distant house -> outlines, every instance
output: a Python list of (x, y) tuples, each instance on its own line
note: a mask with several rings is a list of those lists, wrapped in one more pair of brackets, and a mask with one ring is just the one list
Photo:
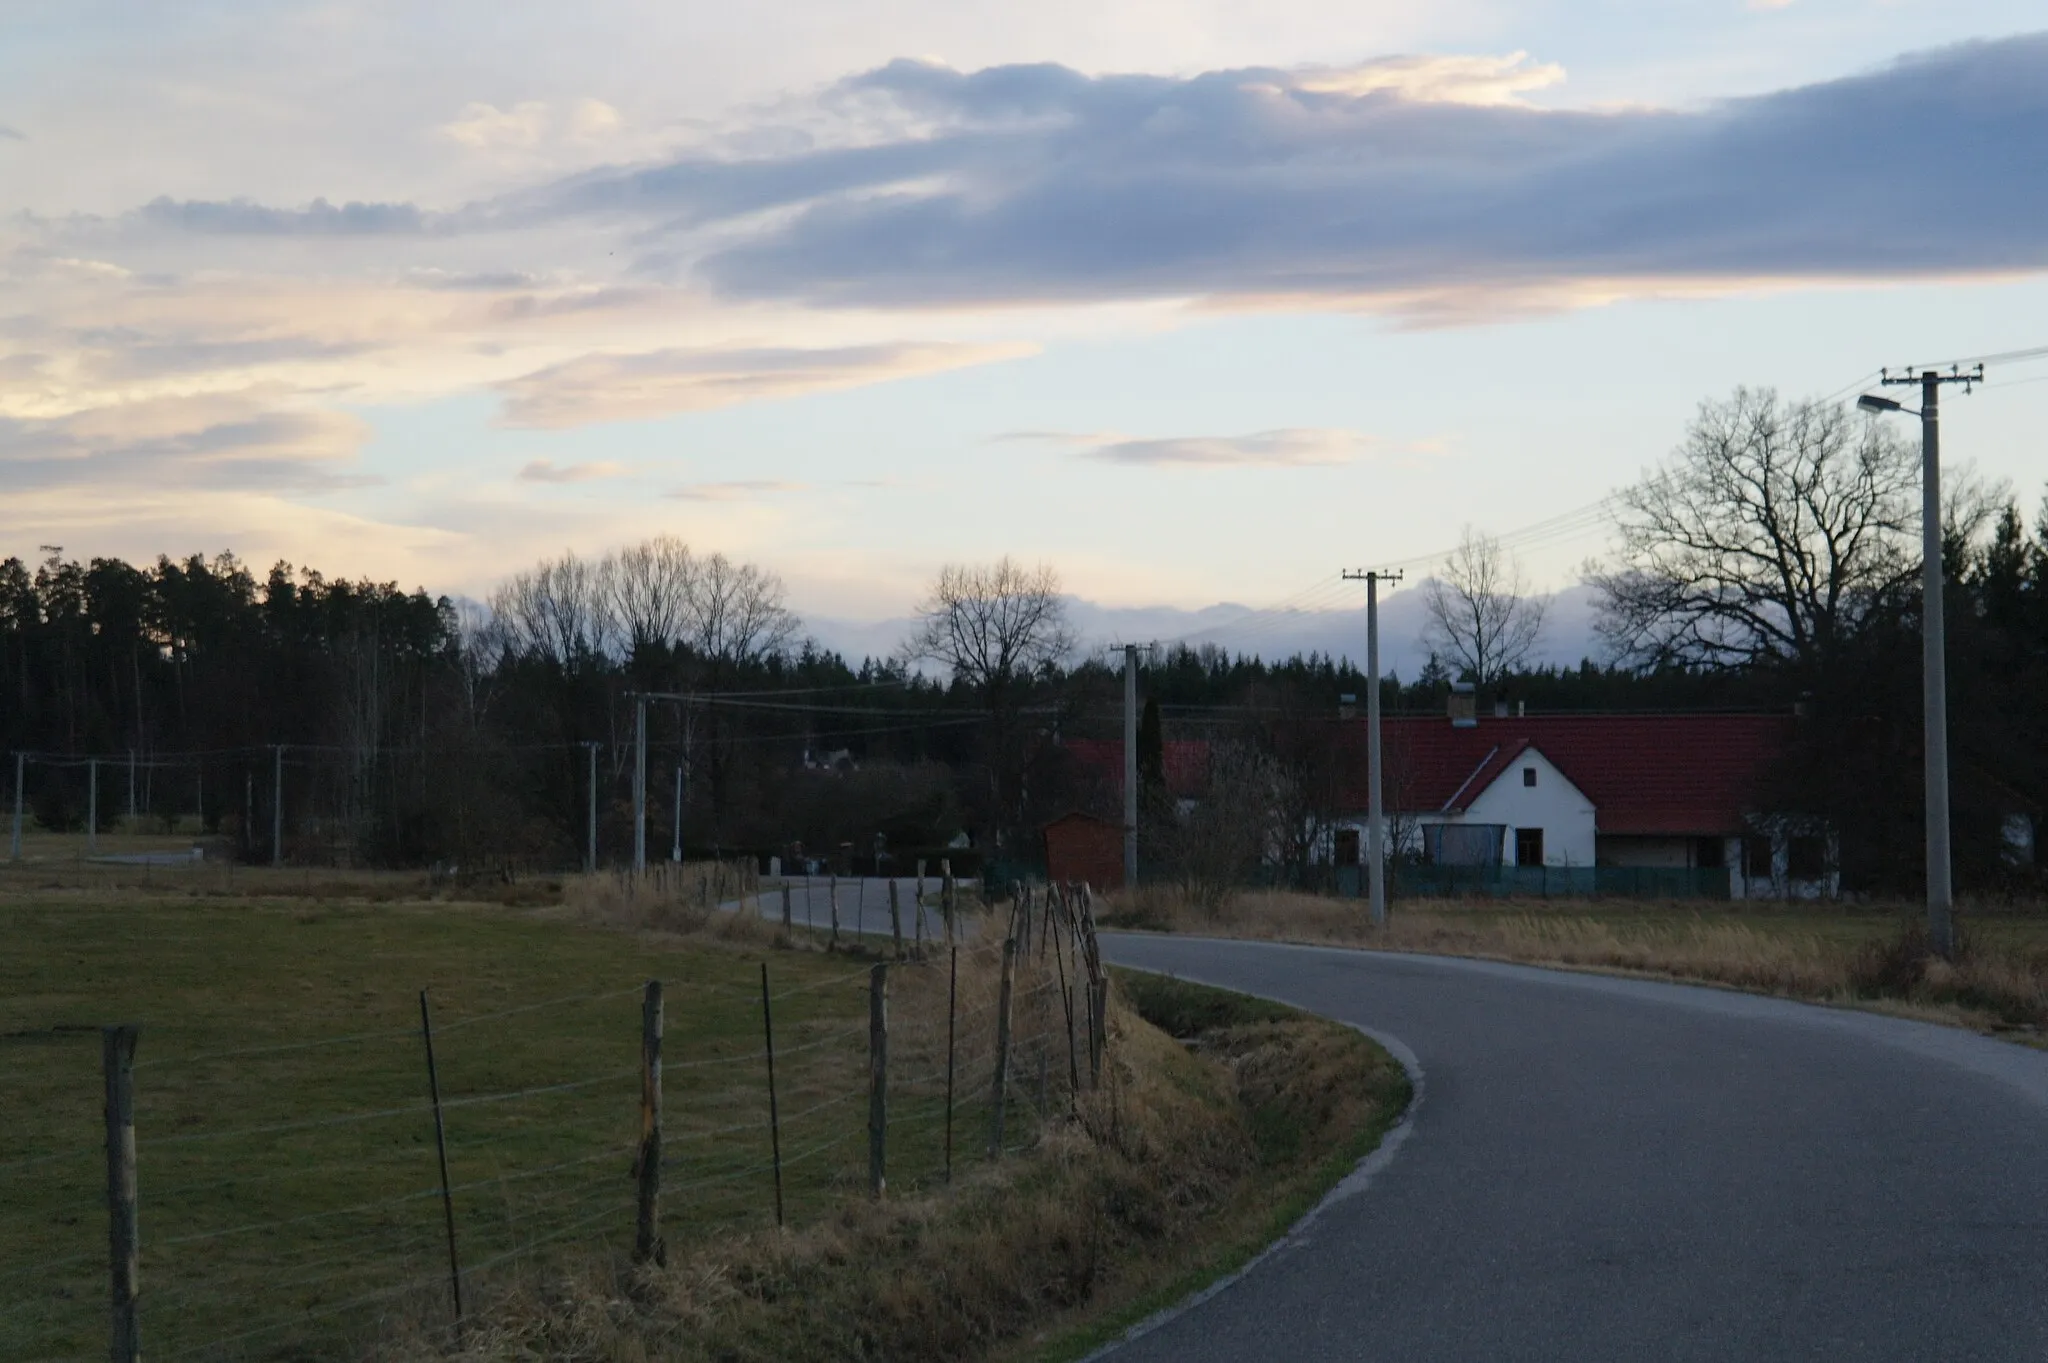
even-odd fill
[[(1476, 715), (1468, 688), (1460, 688), (1445, 716), (1391, 716), (1383, 720), (1383, 807), (1400, 853), (1432, 865), (1453, 867), (1654, 868), (1726, 873), (1730, 897), (1824, 897), (1839, 892), (1834, 841), (1824, 826), (1769, 806), (1763, 793), (1766, 771), (1794, 740), (1797, 721), (1789, 716), (1749, 714), (1648, 714)], [(1341, 722), (1350, 775), (1330, 852), (1337, 864), (1357, 864), (1367, 805), (1364, 721)]]

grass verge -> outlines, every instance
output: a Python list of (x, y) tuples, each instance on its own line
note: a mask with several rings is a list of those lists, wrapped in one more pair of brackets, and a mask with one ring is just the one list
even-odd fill
[(1915, 910), (1904, 906), (1790, 905), (1747, 903), (1683, 905), (1624, 901), (1407, 901), (1395, 905), (1386, 928), (1371, 927), (1359, 902), (1284, 892), (1241, 892), (1212, 912), (1165, 887), (1152, 887), (1108, 901), (1100, 916), (1102, 926), (1475, 957), (1683, 980), (1817, 1002), (1874, 1008), (2039, 1043), (2048, 1032), (2048, 914), (2020, 909), (1976, 912), (1963, 917), (1962, 949), (1953, 963), (1933, 957)]

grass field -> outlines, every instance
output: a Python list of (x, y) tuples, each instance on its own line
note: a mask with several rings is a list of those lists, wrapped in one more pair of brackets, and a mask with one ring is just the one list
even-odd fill
[[(418, 877), (199, 866), (164, 874), (52, 859), (0, 874), (0, 1358), (26, 1360), (99, 1355), (107, 1335), (106, 1221), (98, 1027), (139, 1022), (136, 1092), (144, 1347), (151, 1359), (875, 1358), (1064, 1357), (1256, 1251), (1375, 1142), (1407, 1100), (1398, 1066), (1350, 1030), (1218, 994), (1191, 1011), (1186, 986), (1130, 985), (1183, 1045), (1116, 1002), (1104, 1083), (1075, 1089), (1056, 955), (1020, 966), (1005, 1160), (986, 1160), (998, 948), (962, 949), (956, 998), (955, 1182), (945, 1181), (948, 974), (941, 961), (890, 969), (889, 1198), (867, 1198), (868, 956), (822, 953), (809, 938), (778, 944), (764, 924), (704, 910), (721, 885), (544, 879), (461, 888)], [(665, 981), (664, 1270), (630, 1264), (641, 987), (650, 976)], [(430, 991), (469, 1330), (456, 1350), (418, 993)], [(775, 1229), (759, 993), (763, 961), (772, 975), (787, 1230)]]
[(1954, 965), (1930, 957), (1918, 928), (1918, 909), (1904, 905), (1631, 902), (1623, 901), (1404, 900), (1393, 905), (1387, 927), (1374, 929), (1361, 902), (1282, 892), (1246, 891), (1211, 913), (1166, 887), (1151, 887), (1110, 901), (1101, 917), (1105, 926), (1460, 955), (1684, 979), (1815, 1001), (1880, 1008), (2036, 1041), (2048, 1034), (2048, 909), (1990, 905), (1960, 914), (1965, 949)]
[[(459, 1239), (473, 1304), (556, 1245), (631, 1240), (642, 981), (659, 976), (666, 984), (666, 1230), (671, 1241), (772, 1222), (773, 1200), (759, 993), (763, 958), (775, 993), (786, 1198), (791, 1219), (808, 1218), (865, 1184), (867, 969), (859, 960), (585, 929), (551, 915), (474, 905), (156, 895), (15, 885), (0, 907), (0, 1195), (0, 1358), (72, 1358), (102, 1350), (107, 1325), (99, 1025), (141, 1023), (136, 1079), (145, 1335), (151, 1357), (278, 1358), (340, 1354), (392, 1327), (447, 1318), (446, 1252), (417, 991), (430, 989)], [(905, 1009), (891, 1135), (891, 1182), (910, 1189), (941, 1174), (941, 1132), (927, 1007)], [(894, 989), (909, 1004), (932, 987), (903, 978)]]

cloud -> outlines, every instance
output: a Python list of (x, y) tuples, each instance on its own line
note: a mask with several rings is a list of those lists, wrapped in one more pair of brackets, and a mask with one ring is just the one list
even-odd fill
[(0, 124), (0, 140), (27, 141), (26, 135), (14, 127), (4, 124)]
[(277, 405), (278, 392), (258, 387), (238, 393), (134, 401), (46, 420), (0, 416), (0, 487), (11, 495), (62, 489), (154, 489), (158, 495), (204, 490), (292, 492), (329, 491), (379, 482), (377, 478), (340, 472), (335, 466), (353, 458), (368, 436), (367, 424), (349, 413)]
[(671, 499), (708, 502), (728, 502), (754, 499), (758, 496), (791, 493), (806, 490), (805, 483), (770, 480), (732, 480), (685, 485), (663, 495)]
[(1903, 278), (2048, 268), (2048, 181), (2032, 163), (2048, 141), (2048, 34), (1940, 48), (1862, 75), (1689, 110), (1535, 108), (1515, 97), (1554, 76), (1518, 59), (1407, 59), (1339, 72), (1252, 68), (1187, 76), (1087, 75), (1051, 64), (970, 71), (901, 60), (837, 87), (892, 112), (850, 143), (747, 158), (697, 154), (660, 165), (574, 177), (531, 200), (547, 214), (632, 213), (684, 250), (708, 223), (730, 224), (697, 263), (698, 274), (729, 297), (885, 307), (1192, 297), (1409, 309), (1505, 289), (1567, 306), (1581, 285), (1602, 297), (1697, 283), (1746, 288), (1767, 279)]
[(616, 462), (604, 461), (558, 466), (550, 460), (532, 460), (520, 469), (517, 477), (520, 481), (550, 484), (567, 484), (608, 479), (623, 476), (627, 470)]
[(545, 101), (526, 101), (502, 110), (491, 104), (476, 102), (465, 105), (458, 117), (439, 128), (443, 135), (474, 150), (493, 152), (528, 151), (555, 140), (582, 142), (594, 141), (617, 131), (622, 121), (617, 110), (603, 101), (585, 98), (560, 107)]
[(199, 234), (228, 235), (354, 237), (358, 236), (411, 235), (425, 231), (426, 215), (415, 205), (404, 203), (347, 202), (337, 207), (321, 197), (298, 209), (275, 208), (240, 198), (224, 201), (175, 200), (160, 196), (138, 211), (142, 220), (152, 226)]
[(952, 343), (894, 343), (828, 348), (673, 349), (631, 354), (589, 354), (497, 385), (505, 397), (504, 421), (515, 426), (558, 428), (608, 421), (649, 419), (747, 402), (851, 387), (953, 369), (1032, 353), (1029, 346)]
[(1254, 467), (1275, 468), (1328, 466), (1354, 463), (1371, 443), (1370, 438), (1353, 430), (1326, 428), (1284, 428), (1233, 436), (1202, 436), (1155, 438), (1127, 438), (1115, 435), (1082, 435), (1037, 431), (1019, 431), (996, 438), (1008, 441), (1048, 441), (1074, 446), (1084, 458), (1108, 463), (1152, 467)]

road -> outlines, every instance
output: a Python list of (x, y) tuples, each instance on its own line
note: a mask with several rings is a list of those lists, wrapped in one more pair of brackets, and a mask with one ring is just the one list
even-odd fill
[(1408, 1053), (1422, 1075), (1421, 1097), (1399, 1142), (1356, 1194), (1334, 1201), (1295, 1238), (1223, 1290), (1112, 1352), (1114, 1363), (1303, 1360), (2041, 1359), (2048, 1356), (2048, 1054), (1927, 1024), (1712, 990), (1469, 961), (1186, 939), (1104, 935), (1108, 959), (1269, 996), (1366, 1028)]
[[(791, 919), (795, 924), (829, 930), (833, 920), (833, 898), (836, 893), (841, 933), (892, 936), (889, 906), (890, 886), (895, 885), (905, 942), (915, 941), (918, 920), (914, 915), (919, 883), (917, 877), (833, 877), (789, 877)], [(944, 922), (938, 907), (941, 880), (929, 875), (922, 882), (927, 903), (922, 907), (924, 938), (928, 943), (944, 939)], [(782, 913), (781, 882), (775, 882), (744, 901), (765, 919), (779, 923)], [(720, 906), (731, 911), (742, 907), (737, 900)], [(971, 926), (972, 914), (962, 914), (962, 928)]]

